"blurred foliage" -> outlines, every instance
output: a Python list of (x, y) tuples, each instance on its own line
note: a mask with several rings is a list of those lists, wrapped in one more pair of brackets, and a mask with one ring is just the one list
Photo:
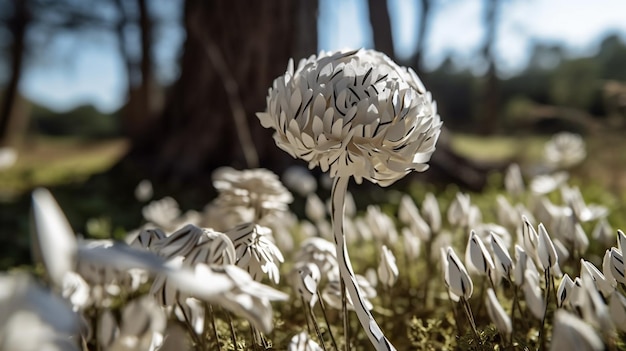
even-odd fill
[(111, 114), (102, 113), (91, 105), (80, 106), (66, 112), (56, 112), (39, 105), (34, 105), (31, 117), (31, 131), (40, 134), (54, 136), (79, 136), (85, 138), (94, 138), (115, 137), (120, 135), (120, 125), (117, 113)]

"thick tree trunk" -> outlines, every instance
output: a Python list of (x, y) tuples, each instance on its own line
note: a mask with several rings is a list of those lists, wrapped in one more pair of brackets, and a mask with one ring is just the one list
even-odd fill
[(417, 40), (417, 47), (415, 53), (412, 58), (411, 63), (415, 65), (415, 70), (419, 76), (423, 71), (422, 62), (424, 53), (425, 43), (426, 36), (431, 15), (432, 4), (432, 0), (421, 0), (421, 9)]
[(495, 44), (497, 27), (498, 4), (499, 0), (488, 0), (486, 4), (485, 24), (486, 26), (486, 36), (483, 48), (483, 55), (488, 64), (488, 68), (485, 85), (483, 91), (483, 110), (484, 118), (480, 132), (484, 134), (492, 134), (498, 130), (499, 124), (498, 114), (499, 112), (498, 79), (496, 73), (496, 69), (494, 48)]
[(377, 50), (382, 52), (391, 58), (395, 60), (395, 55), (389, 14), (386, 0), (368, 0), (370, 21), (372, 28), (374, 46)]
[(0, 112), (0, 146), (8, 144), (12, 122), (12, 118), (16, 115), (15, 111), (15, 107), (18, 95), (19, 82), (21, 77), (27, 24), (29, 19), (26, 1), (18, 0), (13, 0), (14, 14), (10, 20), (9, 27), (12, 35), (11, 62), (11, 74), (4, 95)]
[[(144, 173), (156, 178), (180, 182), (199, 177), (208, 177), (210, 171), (220, 166), (228, 165), (241, 168), (258, 165), (254, 158), (256, 152), (261, 166), (283, 169), (290, 157), (275, 146), (270, 132), (261, 127), (254, 113), (265, 110), (265, 98), (274, 78), (284, 73), (288, 60), (297, 48), (299, 56), (305, 52), (309, 55), (316, 51), (316, 21), (311, 19), (307, 23), (314, 28), (297, 28), (296, 21), (307, 15), (298, 12), (299, 2), (288, 0), (269, 1), (187, 0), (185, 4), (185, 26), (187, 33), (181, 60), (181, 75), (171, 90), (163, 113), (144, 137), (135, 141), (127, 160)], [(314, 39), (308, 41), (309, 48), (302, 48), (302, 37), (308, 34)], [(314, 5), (315, 12), (307, 14), (315, 18), (317, 9)], [(294, 47), (297, 38), (301, 46)]]

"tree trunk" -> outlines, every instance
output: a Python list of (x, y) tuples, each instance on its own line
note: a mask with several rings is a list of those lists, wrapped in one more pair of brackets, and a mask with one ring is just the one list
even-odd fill
[(389, 14), (386, 0), (368, 0), (369, 8), (369, 16), (372, 29), (374, 47), (379, 51), (384, 53), (391, 58), (395, 60), (395, 55)]
[[(284, 168), (290, 157), (275, 146), (270, 131), (262, 128), (255, 114), (265, 109), (265, 98), (274, 78), (284, 73), (289, 59), (296, 48), (295, 41), (308, 33), (315, 39), (309, 41), (310, 48), (298, 47), (299, 55), (308, 51), (307, 56), (316, 52), (316, 28), (298, 28), (295, 21), (303, 15), (297, 9), (304, 1), (280, 0), (268, 1), (186, 0), (183, 21), (187, 32), (181, 60), (181, 75), (169, 93), (163, 113), (151, 126), (144, 138), (134, 140), (133, 148), (127, 157), (133, 168), (154, 178), (181, 183), (202, 177), (207, 179), (212, 170), (220, 166), (228, 165), (240, 168), (259, 165), (277, 170)], [(309, 26), (315, 25), (315, 20), (308, 20)], [(254, 158), (258, 153), (258, 164)]]
[(486, 33), (487, 33), (483, 47), (483, 55), (488, 64), (488, 68), (485, 85), (483, 92), (483, 113), (484, 117), (481, 130), (482, 134), (492, 134), (497, 131), (499, 124), (498, 114), (499, 112), (498, 79), (496, 73), (495, 57), (494, 48), (496, 38), (497, 22), (498, 0), (487, 0), (485, 17)]
[(19, 82), (21, 77), (24, 51), (26, 30), (29, 19), (27, 5), (26, 1), (20, 0), (13, 0), (14, 14), (9, 23), (9, 28), (13, 37), (11, 52), (11, 74), (4, 95), (0, 113), (0, 146), (8, 144), (12, 122), (12, 118), (16, 115), (15, 111), (15, 107), (18, 95)]
[(425, 44), (425, 40), (427, 32), (429, 22), (431, 15), (432, 4), (432, 0), (421, 0), (421, 10), (420, 17), (417, 40), (417, 47), (415, 53), (412, 58), (411, 63), (415, 65), (415, 70), (418, 75), (421, 75), (423, 72), (422, 62), (424, 53)]

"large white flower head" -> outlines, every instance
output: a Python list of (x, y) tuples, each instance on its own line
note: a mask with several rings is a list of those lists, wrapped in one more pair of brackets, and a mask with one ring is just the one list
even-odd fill
[(296, 70), (291, 59), (286, 73), (275, 80), (267, 98), (267, 111), (257, 114), (263, 127), (275, 129), (274, 138), (278, 146), (293, 156), (308, 161), (310, 169), (319, 165), (323, 172), (330, 171), (330, 177), (354, 176), (358, 184), (363, 178), (383, 186), (388, 186), (413, 170), (424, 171), (435, 148), (442, 124), (434, 102), (413, 70), (399, 66), (382, 53), (371, 50), (360, 50), (323, 53), (301, 60)]

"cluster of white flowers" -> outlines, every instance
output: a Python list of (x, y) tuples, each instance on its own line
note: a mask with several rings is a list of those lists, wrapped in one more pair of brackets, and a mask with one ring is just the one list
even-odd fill
[[(263, 126), (274, 129), (278, 147), (330, 173), (334, 180), (329, 204), (316, 195), (316, 180), (301, 169), (285, 173), (285, 183), (304, 198), (304, 218), (299, 220), (289, 211), (292, 195), (273, 172), (264, 169), (242, 170), (220, 168), (211, 176), (218, 196), (201, 211), (182, 211), (175, 199), (167, 197), (146, 204), (142, 212), (147, 223), (127, 236), (126, 241), (77, 239), (50, 192), (38, 188), (33, 194), (35, 260), (44, 264), (46, 287), (24, 273), (0, 274), (0, 350), (80, 350), (84, 345), (103, 350), (158, 350), (166, 340), (177, 348), (211, 349), (229, 337), (220, 334), (215, 322), (221, 315), (230, 326), (233, 347), (243, 340), (235, 334), (231, 313), (244, 318), (252, 329), (252, 343), (268, 347), (263, 333), (270, 333), (274, 324), (271, 302), (288, 299), (288, 295), (263, 283), (280, 284), (282, 262), (291, 269), (288, 279), (295, 305), (305, 311), (306, 326), (287, 326), (295, 333), (284, 350), (326, 350), (329, 343), (339, 350), (325, 306), (345, 311), (343, 329), (350, 326), (348, 311), (353, 311), (376, 350), (395, 350), (374, 319), (372, 311), (401, 288), (413, 293), (412, 284), (417, 280), (427, 310), (440, 295), (429, 295), (434, 265), (440, 263), (442, 283), (450, 300), (461, 307), (476, 338), (481, 338), (470, 301), (481, 295), (487, 314), (501, 336), (501, 348), (523, 348), (513, 334), (521, 320), (514, 315), (534, 315), (538, 327), (523, 326), (535, 347), (550, 342), (550, 349), (600, 350), (613, 345), (618, 332), (626, 332), (626, 270), (624, 259), (626, 235), (619, 229), (616, 242), (606, 206), (586, 203), (579, 189), (568, 184), (569, 175), (562, 170), (584, 160), (584, 142), (575, 136), (558, 136), (546, 146), (546, 158), (554, 173), (536, 176), (526, 184), (521, 167), (513, 165), (505, 171), (503, 185), (507, 192), (498, 196), (492, 209), (479, 208), (473, 195), (457, 192), (445, 209), (434, 194), (428, 192), (419, 206), (408, 193), (397, 197), (397, 219), (382, 206), (360, 206), (360, 213), (346, 186), (349, 177), (388, 186), (412, 170), (425, 171), (442, 126), (433, 101), (413, 71), (398, 66), (385, 56), (372, 50), (329, 52), (301, 61), (296, 70), (291, 62), (284, 76), (276, 80), (267, 97), (267, 111), (257, 114)], [(372, 248), (367, 273), (355, 274), (347, 254), (346, 243)], [(418, 259), (426, 260), (425, 276), (407, 277)], [(601, 261), (583, 256), (596, 247), (592, 244), (608, 246)], [(144, 182), (137, 196), (145, 202), (153, 193)], [(180, 336), (171, 327), (182, 325), (188, 330)], [(550, 337), (544, 322), (551, 318), (553, 329)], [(327, 328), (320, 328), (317, 316), (322, 313)], [(493, 212), (497, 223), (485, 221), (488, 217)], [(344, 345), (356, 342), (346, 334)], [(513, 303), (500, 303), (513, 295)], [(571, 267), (581, 268), (577, 277)], [(214, 313), (215, 306), (227, 312)]]

